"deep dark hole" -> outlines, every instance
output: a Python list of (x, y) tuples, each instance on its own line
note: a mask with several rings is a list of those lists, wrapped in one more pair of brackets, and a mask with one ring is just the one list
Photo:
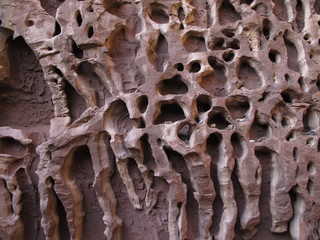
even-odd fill
[(289, 127), (290, 125), (290, 123), (288, 119), (286, 118), (282, 118), (281, 123), (282, 127), (285, 128)]
[(299, 85), (302, 91), (306, 92), (307, 90), (307, 85), (306, 85), (303, 77), (300, 77), (298, 80)]
[(182, 7), (179, 7), (178, 12), (178, 17), (180, 22), (181, 22), (185, 19), (185, 15), (184, 10)]
[(201, 70), (201, 66), (199, 62), (193, 62), (192, 64), (191, 62), (190, 72), (199, 72)]
[(188, 88), (187, 86), (182, 80), (180, 75), (177, 75), (171, 79), (166, 79), (161, 81), (158, 85), (158, 90), (161, 95), (176, 94), (184, 94), (188, 92)]
[(55, 29), (53, 35), (54, 36), (56, 36), (60, 34), (61, 33), (61, 29), (60, 25), (56, 20), (55, 22)]
[(205, 95), (201, 95), (197, 98), (196, 102), (198, 113), (208, 112), (206, 111), (210, 110), (211, 106), (211, 100), (209, 96)]
[(93, 28), (91, 25), (88, 30), (88, 38), (91, 38), (93, 36), (94, 32)]
[(176, 103), (173, 103), (169, 104), (163, 104), (161, 107), (161, 112), (157, 118), (156, 120), (155, 118), (154, 124), (161, 124), (167, 122), (175, 122), (184, 119), (185, 117), (184, 113), (181, 107)]
[(221, 31), (223, 35), (224, 34), (226, 36), (231, 38), (235, 36), (234, 32), (232, 30), (228, 29), (224, 29)]
[(208, 138), (206, 142), (206, 148), (207, 152), (210, 156), (212, 160), (212, 163), (216, 164), (219, 160), (220, 156), (220, 145), (222, 141), (222, 135), (218, 133), (212, 133)]
[(283, 99), (286, 103), (292, 103), (292, 100), (290, 94), (287, 92), (282, 92), (281, 95)]
[(54, 72), (58, 74), (59, 76), (63, 78), (63, 75), (60, 69), (56, 67), (54, 67)]
[(93, 7), (92, 9), (92, 5), (90, 5), (87, 7), (87, 11), (90, 12), (94, 12)]
[(230, 123), (226, 120), (224, 114), (220, 113), (216, 113), (218, 114), (214, 114), (208, 121), (209, 128), (210, 127), (212, 127), (220, 129), (226, 129)]
[(72, 42), (72, 52), (75, 56), (76, 58), (81, 59), (83, 56), (83, 50), (78, 47), (74, 40)]
[(227, 46), (230, 48), (236, 50), (240, 49), (240, 44), (239, 40), (235, 39)]
[(294, 131), (292, 131), (286, 136), (286, 140), (289, 141), (292, 139), (296, 138), (295, 137)]
[(71, 120), (73, 121), (80, 117), (83, 112), (85, 111), (86, 107), (86, 103), (84, 100), (73, 87), (68, 81), (65, 81), (65, 86), (64, 90), (67, 97), (68, 104), (68, 108), (69, 108)]
[(254, 1), (252, 0), (241, 0), (240, 3), (241, 4), (245, 4), (249, 5)]
[(264, 19), (263, 22), (263, 27), (262, 32), (263, 30), (263, 35), (265, 36), (266, 40), (269, 40), (270, 36), (271, 27), (272, 27), (271, 23), (268, 19)]
[(157, 165), (154, 158), (151, 147), (149, 142), (149, 138), (147, 134), (144, 134), (140, 139), (142, 149), (144, 158), (143, 159), (143, 164), (146, 165), (149, 170), (155, 170), (157, 167)]
[(233, 147), (233, 151), (234, 155), (235, 158), (239, 158), (242, 157), (243, 153), (243, 149), (241, 145), (241, 136), (237, 133), (233, 133), (231, 137), (231, 143)]
[(210, 49), (213, 50), (222, 50), (224, 49), (223, 45), (225, 41), (224, 40), (223, 38), (217, 38), (213, 40), (212, 43), (211, 45), (210, 43)]
[(178, 137), (182, 140), (186, 142), (188, 142), (190, 139), (192, 133), (192, 129), (190, 125), (191, 124), (186, 124), (182, 125), (178, 131)]
[(274, 50), (270, 50), (269, 54), (269, 58), (272, 62), (277, 63), (279, 62), (279, 53), (278, 52)]
[(269, 39), (269, 37), (270, 33), (268, 28), (266, 27), (263, 28), (263, 33), (267, 40)]
[(184, 69), (184, 65), (182, 63), (178, 63), (174, 65), (174, 68), (178, 70), (179, 71), (183, 71)]
[(141, 117), (140, 117), (137, 122), (137, 128), (145, 128), (145, 122), (143, 118)]
[(0, 153), (7, 154), (19, 157), (25, 155), (26, 151), (27, 150), (25, 146), (18, 141), (11, 137), (3, 137), (1, 138), (0, 139)]
[[(188, 230), (187, 235), (188, 235), (188, 239), (198, 239), (199, 233), (198, 223), (199, 223), (198, 209), (199, 207), (197, 202), (194, 197), (193, 192), (194, 192), (191, 181), (190, 177), (190, 173), (184, 158), (181, 154), (169, 148), (164, 148), (164, 150), (175, 171), (180, 174), (181, 177), (184, 184), (186, 184), (187, 188), (187, 201), (186, 205)], [(182, 203), (178, 201), (177, 205), (180, 210), (182, 207)]]
[(26, 23), (26, 26), (30, 27), (34, 25), (34, 22), (32, 20), (28, 20), (24, 23)]
[(70, 168), (67, 169), (70, 177), (66, 180), (73, 181), (77, 184), (78, 188), (82, 193), (83, 198), (83, 208), (85, 213), (83, 217), (82, 227), (83, 231), (83, 239), (104, 239), (103, 234), (105, 227), (103, 220), (103, 212), (99, 204), (95, 189), (94, 188), (94, 172), (92, 164), (92, 160), (89, 148), (85, 144), (77, 148), (73, 153), (71, 161), (72, 161)]
[(55, 192), (57, 203), (57, 210), (59, 217), (59, 239), (63, 240), (67, 240), (70, 239), (70, 234), (67, 221), (65, 208), (64, 207), (61, 201)]
[(223, 53), (223, 57), (224, 61), (229, 62), (233, 60), (234, 59), (234, 55), (233, 51), (227, 51), (229, 52), (225, 52)]
[(318, 90), (320, 91), (320, 74), (317, 79), (316, 85)]
[(261, 102), (265, 100), (266, 100), (266, 98), (271, 94), (268, 92), (263, 92), (262, 97), (257, 101)]
[(140, 113), (144, 113), (146, 110), (148, 106), (148, 102), (149, 104), (147, 96), (143, 95), (144, 96), (140, 96), (137, 100), (138, 110), (139, 108)]
[(79, 28), (82, 24), (82, 20), (83, 22), (82, 17), (80, 12), (79, 9), (76, 13), (76, 20), (78, 24)]

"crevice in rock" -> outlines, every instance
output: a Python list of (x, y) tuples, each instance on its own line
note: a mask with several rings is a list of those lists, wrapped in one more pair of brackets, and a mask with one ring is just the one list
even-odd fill
[(57, 214), (58, 220), (58, 224), (57, 228), (58, 228), (59, 239), (64, 240), (70, 239), (70, 233), (67, 220), (67, 215), (64, 207), (54, 188), (55, 183), (51, 176), (46, 179), (46, 185), (50, 186), (48, 190), (49, 191), (49, 195), (48, 200), (50, 205), (51, 204), (52, 206), (51, 211), (53, 211), (52, 214)]
[(41, 231), (43, 231), (40, 225), (41, 216), (40, 213), (40, 205), (36, 195), (37, 193), (33, 185), (31, 184), (26, 172), (24, 168), (20, 168), (16, 173), (17, 183), (21, 192), (21, 200), (20, 198), (21, 207), (20, 218), (24, 226), (24, 239), (38, 239), (41, 235)]
[(213, 208), (214, 216), (212, 219), (212, 224), (210, 228), (210, 232), (213, 236), (217, 234), (219, 230), (219, 225), (223, 212), (223, 204), (222, 200), (220, 196), (220, 188), (218, 178), (218, 174), (217, 165), (219, 160), (221, 156), (221, 149), (222, 135), (218, 133), (211, 133), (206, 142), (206, 151), (209, 155), (211, 158), (210, 168), (210, 172), (211, 178), (214, 184), (214, 188), (216, 192), (216, 196), (213, 204)]
[(194, 191), (192, 185), (190, 177), (190, 173), (183, 156), (177, 152), (169, 148), (164, 148), (166, 154), (168, 158), (176, 172), (180, 174), (182, 180), (187, 187), (187, 201), (186, 205), (187, 217), (188, 226), (187, 227), (187, 233), (188, 239), (197, 239), (199, 236), (199, 231), (198, 227), (199, 225), (198, 206), (199, 208), (198, 203), (194, 197), (193, 194)]
[(91, 155), (88, 147), (84, 145), (77, 148), (74, 152), (72, 158), (72, 162), (70, 166), (69, 172), (70, 180), (74, 181), (77, 186), (81, 192), (83, 196), (83, 209), (85, 213), (83, 220), (83, 238), (86, 239), (94, 238), (99, 239), (107, 239), (104, 235), (105, 226), (103, 220), (103, 212), (99, 204), (96, 193), (93, 186), (94, 180), (94, 173), (92, 165)]
[(59, 35), (61, 32), (61, 28), (60, 24), (56, 21), (55, 22), (55, 29), (53, 35), (53, 37)]
[(78, 46), (74, 40), (72, 40), (72, 46), (71, 44), (72, 49), (71, 51), (74, 55), (76, 58), (81, 59), (83, 58), (83, 50), (80, 48)]
[(299, 32), (301, 32), (303, 29), (305, 24), (304, 21), (305, 13), (303, 3), (301, 0), (297, 0), (296, 9), (296, 21)]
[(81, 115), (86, 109), (87, 108), (85, 100), (81, 97), (78, 93), (68, 81), (64, 80), (64, 90), (67, 97), (68, 106), (69, 110), (71, 121), (74, 121), (80, 117)]

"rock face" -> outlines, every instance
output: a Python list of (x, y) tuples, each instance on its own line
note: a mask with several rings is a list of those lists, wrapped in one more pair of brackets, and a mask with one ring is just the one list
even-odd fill
[(0, 0), (0, 239), (168, 239), (173, 240), (214, 239), (218, 240), (247, 239), (288, 239), (303, 240), (320, 238), (320, 92), (320, 50), (319, 46), (320, 0), (181, 0), (156, 1), (152, 0), (25, 0)]

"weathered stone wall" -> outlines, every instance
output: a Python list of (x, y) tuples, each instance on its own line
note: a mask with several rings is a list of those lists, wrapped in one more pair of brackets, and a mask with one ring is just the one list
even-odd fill
[(319, 101), (320, 79), (320, 1), (310, 0), (157, 0), (40, 0), (0, 0), (0, 239), (7, 239), (200, 239), (282, 239), (311, 240), (320, 238), (320, 143), (319, 139), (320, 117)]

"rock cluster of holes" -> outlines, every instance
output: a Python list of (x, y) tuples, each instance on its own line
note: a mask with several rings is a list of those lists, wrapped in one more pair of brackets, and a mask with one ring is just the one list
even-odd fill
[[(212, 12), (209, 7), (199, 10), (204, 4), (199, 1), (186, 1), (172, 5), (167, 2), (137, 3), (110, 1), (104, 1), (103, 6), (112, 16), (120, 18), (125, 24), (115, 26), (108, 38), (103, 40), (108, 63), (103, 66), (110, 75), (110, 79), (118, 84), (121, 94), (111, 101), (105, 111), (104, 127), (110, 132), (114, 131), (120, 135), (125, 135), (137, 126), (141, 132), (151, 128), (160, 129), (168, 128), (176, 134), (178, 143), (189, 149), (200, 136), (205, 136), (201, 147), (211, 157), (210, 170), (217, 194), (214, 204), (215, 210), (223, 208), (219, 185), (217, 164), (224, 158), (229, 143), (233, 150), (231, 158), (236, 161), (232, 181), (240, 183), (237, 175), (241, 170), (238, 162), (245, 156), (251, 159), (257, 159), (262, 169), (262, 175), (258, 167), (253, 173), (255, 183), (261, 182), (261, 190), (266, 196), (260, 197), (263, 203), (270, 198), (270, 181), (272, 168), (281, 150), (277, 150), (277, 144), (293, 144), (292, 156), (294, 164), (305, 170), (295, 170), (298, 176), (300, 171), (307, 172), (308, 176), (303, 183), (293, 180), (311, 197), (315, 197), (318, 184), (315, 177), (318, 171), (317, 154), (314, 160), (300, 160), (303, 146), (319, 155), (320, 149), (319, 131), (320, 125), (320, 115), (317, 104), (320, 87), (320, 73), (315, 76), (310, 70), (310, 77), (306, 76), (308, 61), (303, 61), (303, 51), (308, 50), (316, 40), (313, 33), (308, 33), (305, 1), (297, 0), (289, 16), (287, 7), (283, 0), (274, 0), (271, 4), (249, 0), (234, 1), (224, 0), (217, 3), (216, 21), (212, 20)], [(95, 93), (97, 107), (103, 108), (108, 97), (113, 98), (103, 84), (104, 79), (88, 60), (93, 43), (102, 30), (93, 22), (88, 25), (86, 15), (99, 6), (88, 5), (88, 9), (76, 8), (72, 20), (77, 30), (84, 29), (89, 42), (86, 46), (80, 38), (72, 36), (68, 39), (67, 49), (77, 63), (75, 69), (76, 77), (83, 79), (85, 86), (90, 86), (90, 91)], [(88, 146), (81, 146), (74, 151), (70, 165), (70, 181), (77, 179), (80, 183), (84, 196), (84, 204), (90, 205), (91, 198), (97, 203), (97, 196), (91, 187), (94, 180), (91, 155)], [(180, 175), (183, 183), (187, 186), (187, 219), (192, 223), (192, 212), (195, 219), (199, 218), (197, 211), (198, 207), (191, 175), (184, 156), (171, 146), (165, 146), (167, 140), (158, 138), (157, 144), (164, 152), (174, 171)], [(67, 76), (57, 66), (52, 71), (61, 78), (72, 122), (80, 118), (87, 106), (84, 96), (77, 84), (67, 80)], [(23, 145), (11, 138), (0, 138), (0, 154), (14, 154), (23, 155), (26, 150)], [(156, 165), (149, 142), (153, 138), (144, 133), (140, 140), (143, 150), (145, 164), (155, 173)], [(129, 175), (134, 181), (135, 190), (142, 192), (145, 187), (139, 174), (139, 167), (133, 158), (128, 158)], [(63, 224), (67, 224), (65, 210), (54, 188), (55, 182), (49, 178), (48, 183)], [(52, 35), (57, 40), (64, 32), (64, 23), (57, 18)], [(56, 4), (47, 4), (51, 1), (41, 0), (41, 4), (48, 13), (55, 15), (56, 7), (64, 1), (56, 1)], [(90, 228), (90, 214), (99, 214), (98, 219), (102, 219), (101, 209), (95, 205), (90, 213), (85, 214), (86, 223), (83, 228)], [(207, 30), (194, 28), (202, 17), (206, 15)], [(293, 204), (297, 201), (297, 195), (304, 191), (292, 189), (288, 191)], [(308, 55), (314, 64), (320, 63), (317, 51), (310, 51)], [(199, 228), (192, 226), (187, 234), (190, 239), (194, 236), (199, 237)], [(145, 18), (143, 24), (134, 18), (141, 9)], [(24, 23), (30, 30), (37, 24), (31, 19), (26, 19)], [(70, 236), (66, 226), (60, 228), (61, 235)], [(313, 7), (316, 13), (320, 13), (320, 4), (316, 1)], [(261, 219), (270, 218), (270, 213), (261, 212)], [(82, 169), (87, 169), (88, 178), (82, 179)], [(292, 14), (294, 18), (290, 23), (283, 24)], [(245, 14), (249, 9), (255, 21)], [(145, 56), (145, 64), (141, 64), (140, 56)], [(133, 105), (137, 107), (136, 113), (129, 108)], [(147, 29), (153, 29), (149, 33), (140, 33)], [(182, 210), (182, 203), (178, 202), (178, 209)], [(119, 99), (128, 93), (128, 99)], [(139, 38), (144, 40), (143, 44), (137, 42)], [(213, 217), (221, 217), (221, 211)], [(214, 236), (217, 229), (211, 228)], [(100, 221), (99, 226), (105, 225)], [(247, 155), (250, 149), (251, 156)], [(138, 3), (141, 8), (137, 10)]]

